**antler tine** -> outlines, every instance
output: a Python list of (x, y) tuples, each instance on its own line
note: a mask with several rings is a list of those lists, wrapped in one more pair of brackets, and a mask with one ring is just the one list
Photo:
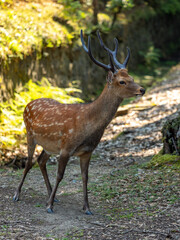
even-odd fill
[(117, 38), (114, 38), (115, 48), (114, 52), (116, 49), (116, 54), (113, 55), (113, 59), (115, 64), (117, 67), (117, 68), (121, 69), (125, 68), (123, 64), (119, 63), (119, 62), (116, 57), (118, 48), (118, 42)]
[(99, 30), (97, 30), (97, 35), (100, 42), (100, 44), (106, 51), (112, 53), (110, 54), (114, 53), (108, 48), (107, 48), (103, 42), (103, 41), (100, 35)]
[(83, 37), (83, 32), (82, 28), (80, 33), (81, 41), (83, 47), (86, 53), (87, 52), (88, 54), (88, 50), (85, 44)]
[(97, 35), (100, 42), (100, 45), (108, 52), (112, 55), (112, 56), (117, 54), (118, 46), (118, 44), (117, 39), (113, 39), (116, 40), (115, 43), (115, 50), (113, 51), (108, 48), (107, 49), (107, 45), (106, 47), (100, 35), (99, 30), (97, 30)]
[(113, 73), (117, 70), (116, 67), (115, 67), (110, 53), (108, 52), (110, 62), (111, 68), (111, 70)]
[(113, 56), (113, 59), (115, 64), (117, 68), (122, 68), (123, 66), (118, 62), (116, 57), (118, 49), (118, 41), (115, 37), (114, 39), (115, 47), (114, 51), (110, 50), (107, 46), (104, 45), (106, 44), (104, 44), (99, 32), (99, 30), (97, 30), (97, 35), (100, 42), (100, 45), (109, 53)]
[(100, 44), (106, 51), (110, 53), (113, 57), (114, 62), (117, 68), (122, 69), (126, 68), (126, 66), (129, 60), (130, 54), (130, 50), (131, 49), (127, 48), (128, 50), (128, 54), (123, 64), (119, 63), (116, 57), (118, 49), (118, 42), (117, 38), (114, 38), (115, 47), (114, 51), (111, 50), (105, 46), (99, 32), (99, 30), (97, 30), (97, 35), (100, 42)]
[(107, 65), (100, 62), (93, 57), (91, 49), (91, 39), (89, 35), (88, 38), (88, 48), (86, 47), (83, 37), (83, 31), (81, 30), (80, 36), (81, 34), (81, 39), (82, 45), (84, 49), (94, 63), (99, 66), (109, 71), (110, 69), (113, 73), (114, 71), (114, 66), (112, 64), (112, 60), (110, 60), (110, 64)]
[[(104, 68), (104, 69), (113, 71), (114, 67), (114, 65), (112, 70), (112, 66), (108, 65), (110, 64), (106, 65), (104, 64), (95, 59), (92, 54), (91, 47), (91, 39), (89, 35), (88, 38), (88, 53), (92, 61), (97, 65)], [(111, 61), (110, 62), (111, 64)]]
[(126, 67), (127, 66), (130, 56), (130, 51), (129, 47), (127, 47), (127, 51), (128, 53), (126, 58), (123, 64), (126, 69)]

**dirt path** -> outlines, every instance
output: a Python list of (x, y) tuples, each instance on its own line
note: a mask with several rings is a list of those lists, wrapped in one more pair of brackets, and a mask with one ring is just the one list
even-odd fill
[[(101, 142), (93, 155), (90, 167), (90, 178), (89, 182), (90, 190), (89, 198), (91, 209), (95, 214), (92, 216), (86, 216), (82, 210), (82, 190), (79, 163), (79, 160), (73, 158), (69, 163), (65, 173), (65, 177), (58, 189), (57, 198), (61, 201), (55, 204), (54, 210), (54, 214), (47, 214), (45, 210), (47, 195), (43, 179), (38, 168), (33, 168), (31, 172), (28, 176), (22, 190), (20, 201), (16, 203), (12, 202), (12, 197), (22, 175), (22, 170), (15, 171), (11, 169), (0, 169), (0, 239), (61, 239), (65, 240), (70, 239), (126, 239), (131, 240), (150, 239), (180, 239), (180, 207), (177, 194), (178, 190), (176, 183), (173, 185), (176, 198), (172, 205), (168, 205), (166, 199), (161, 203), (157, 201), (156, 207), (162, 205), (158, 209), (158, 214), (152, 215), (147, 213), (149, 202), (142, 200), (139, 207), (129, 216), (129, 194), (119, 194), (122, 198), (122, 205), (117, 205), (117, 192), (114, 198), (107, 198), (108, 192), (103, 199), (101, 190), (99, 190), (107, 180), (107, 176), (111, 176), (110, 181), (116, 181), (116, 175), (121, 168), (125, 173), (126, 178), (121, 178), (120, 182), (127, 181), (137, 175), (143, 185), (146, 180), (146, 176), (150, 177), (161, 173), (157, 171), (153, 172), (149, 170), (146, 172), (140, 168), (127, 170), (128, 165), (143, 163), (147, 161), (162, 148), (161, 137), (161, 129), (163, 124), (170, 115), (178, 115), (180, 112), (180, 65), (168, 76), (168, 84), (166, 80), (159, 86), (154, 88), (143, 97), (125, 108), (129, 108), (129, 112), (127, 115), (115, 118), (108, 127)], [(56, 172), (56, 165), (49, 165), (48, 170), (52, 184), (54, 183)], [(171, 178), (179, 182), (179, 174), (175, 173)], [(173, 182), (168, 176), (165, 180)], [(120, 211), (120, 217), (117, 217), (117, 211)], [(167, 200), (172, 194), (167, 195)], [(136, 172), (133, 177), (134, 170)]]

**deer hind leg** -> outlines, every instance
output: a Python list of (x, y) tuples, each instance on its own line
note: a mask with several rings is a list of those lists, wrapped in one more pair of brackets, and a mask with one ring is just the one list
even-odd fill
[[(50, 197), (52, 190), (52, 189), (49, 179), (47, 172), (46, 164), (50, 156), (49, 154), (48, 154), (43, 150), (39, 156), (37, 160), (38, 163), (42, 174), (47, 188), (48, 196)], [(56, 202), (58, 202), (58, 200), (56, 199), (53, 200)]]
[(85, 210), (85, 214), (90, 215), (92, 215), (92, 212), (90, 211), (88, 199), (87, 185), (88, 181), (88, 172), (89, 164), (91, 156), (92, 153), (85, 153), (87, 154), (83, 154), (80, 158), (81, 173), (82, 177), (83, 185), (83, 189), (84, 201), (83, 210)]
[(35, 148), (36, 145), (33, 138), (32, 137), (28, 137), (27, 139), (28, 145), (28, 160), (27, 160), (23, 175), (22, 179), (17, 189), (13, 198), (13, 201), (18, 201), (19, 199), (20, 194), (21, 190), (23, 184), (27, 174), (32, 167), (32, 161)]
[(52, 189), (49, 179), (47, 172), (46, 165), (48, 158), (49, 160), (50, 155), (48, 154), (43, 150), (39, 156), (37, 160), (38, 163), (42, 174), (47, 188), (48, 195), (50, 196), (50, 195), (52, 191)]
[(63, 178), (65, 169), (68, 161), (69, 159), (69, 154), (67, 152), (63, 151), (62, 150), (59, 158), (58, 161), (58, 169), (57, 173), (56, 182), (54, 187), (52, 191), (49, 199), (47, 203), (47, 212), (49, 213), (53, 213), (53, 204), (55, 196), (58, 186), (60, 182)]

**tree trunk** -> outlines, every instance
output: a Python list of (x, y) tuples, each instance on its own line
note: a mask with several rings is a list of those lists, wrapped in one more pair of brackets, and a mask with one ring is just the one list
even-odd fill
[(96, 25), (98, 24), (98, 0), (93, 0), (92, 4), (93, 6), (93, 24)]
[(117, 19), (117, 15), (121, 12), (122, 8), (122, 6), (118, 7), (118, 9), (115, 13), (114, 11), (113, 19), (111, 25), (111, 29), (112, 29)]

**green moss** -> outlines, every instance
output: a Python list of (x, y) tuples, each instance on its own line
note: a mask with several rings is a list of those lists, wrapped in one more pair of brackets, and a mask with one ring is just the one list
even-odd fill
[[(62, 1), (62, 4), (55, 3), (54, 1), (46, 1), (41, 3), (29, 1), (30, 2), (17, 2), (9, 5), (0, 9), (1, 22), (0, 33), (0, 58), (6, 61), (11, 59), (13, 57), (18, 57), (22, 59), (26, 56), (31, 54), (33, 51), (37, 51), (37, 56), (41, 57), (41, 51), (43, 47), (57, 47), (61, 45), (67, 45), (72, 43), (72, 39), (76, 37), (77, 33), (79, 36), (80, 29), (82, 28), (83, 20), (86, 16), (86, 14), (79, 10), (79, 5), (73, 8), (78, 11), (71, 12), (69, 15)], [(64, 21), (68, 22), (68, 26), (63, 24), (63, 20)], [(55, 19), (63, 19), (62, 22)]]
[(155, 168), (162, 167), (169, 168), (167, 167), (178, 169), (180, 169), (180, 156), (168, 154), (164, 154), (164, 156), (161, 151), (160, 153), (159, 153), (152, 158), (150, 162), (147, 163), (145, 167), (150, 168)]

